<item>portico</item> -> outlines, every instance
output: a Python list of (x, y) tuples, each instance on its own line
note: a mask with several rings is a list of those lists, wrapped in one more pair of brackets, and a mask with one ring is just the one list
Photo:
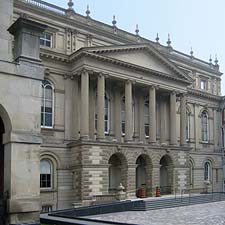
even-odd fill
[[(97, 48), (91, 48), (84, 51), (89, 53), (83, 55), (81, 51), (79, 59), (77, 54), (71, 55), (71, 63), (76, 62), (80, 68), (73, 68), (72, 75), (79, 81), (81, 101), (80, 102), (80, 112), (74, 117), (80, 117), (80, 128), (75, 132), (80, 133), (80, 139), (93, 139), (99, 141), (109, 141), (109, 136), (114, 139), (120, 142), (134, 142), (134, 132), (138, 137), (138, 142), (150, 143), (148, 144), (178, 145), (178, 137), (180, 137), (179, 145), (185, 145), (186, 141), (186, 127), (185, 123), (186, 113), (186, 103), (185, 96), (186, 88), (190, 81), (183, 73), (170, 62), (160, 60), (156, 62), (154, 66), (162, 69), (161, 73), (152, 69), (146, 68), (139, 64), (134, 64), (132, 54), (138, 52), (139, 57), (137, 61), (142, 62), (141, 57), (143, 57), (143, 61), (147, 60), (151, 60), (151, 51), (157, 51), (149, 46), (139, 46), (131, 47), (127, 46), (126, 49), (107, 50), (107, 49), (102, 50)], [(143, 114), (142, 110), (144, 106), (138, 103), (136, 93), (138, 88), (143, 94), (142, 98), (149, 102), (148, 109), (149, 110), (148, 117), (149, 122), (148, 131), (149, 135), (141, 135), (142, 129), (144, 132), (144, 120), (140, 124), (141, 119), (139, 119)], [(105, 93), (110, 92), (111, 99), (110, 100), (110, 116), (108, 115), (109, 124), (111, 125), (109, 134), (105, 130)], [(118, 59), (120, 55), (124, 55), (123, 51), (127, 52), (128, 50), (132, 53), (128, 53), (126, 58), (131, 59), (131, 62), (122, 61)], [(180, 128), (179, 130), (176, 123), (177, 111), (179, 105), (181, 109), (180, 118)], [(125, 100), (124, 109), (125, 113), (121, 115), (122, 105), (122, 98)], [(104, 54), (111, 54), (111, 50), (115, 54), (106, 60)], [(95, 122), (90, 120), (92, 118), (91, 113), (95, 112)], [(94, 130), (89, 127), (90, 123), (95, 123), (95, 128)], [(122, 121), (125, 123), (125, 131), (123, 134)], [(161, 79), (167, 79), (166, 87), (165, 82), (161, 83)], [(94, 105), (90, 99), (95, 100)], [(94, 106), (97, 109), (90, 109)], [(156, 114), (159, 117), (157, 122)], [(177, 104), (178, 97), (180, 103)], [(85, 66), (82, 65), (85, 60)], [(157, 103), (160, 107), (157, 109)], [(93, 94), (90, 89), (94, 90)], [(164, 64), (168, 64), (166, 68)], [(98, 67), (95, 66), (98, 62)], [(159, 134), (156, 133), (159, 129)], [(145, 58), (147, 54), (148, 59)]]

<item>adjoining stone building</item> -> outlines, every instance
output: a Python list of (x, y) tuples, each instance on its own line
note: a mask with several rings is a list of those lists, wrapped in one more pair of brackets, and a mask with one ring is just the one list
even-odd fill
[[(69, 8), (65, 9), (37, 0), (2, 0), (0, 4), (0, 39), (1, 43), (0, 60), (0, 130), (1, 134), (0, 175), (0, 197), (7, 206), (10, 223), (29, 221), (37, 219), (40, 210), (46, 211), (71, 207), (73, 203), (88, 203), (96, 196), (115, 194), (120, 183), (124, 186), (127, 198), (135, 198), (137, 190), (144, 185), (148, 196), (155, 195), (155, 187), (161, 187), (162, 193), (173, 193), (188, 189), (222, 191), (223, 187), (222, 150), (220, 96), (221, 73), (219, 69), (218, 61), (208, 63), (194, 57), (192, 52), (190, 56), (173, 49), (169, 38), (166, 46), (159, 43), (159, 38), (154, 42), (141, 37), (137, 27), (135, 35), (119, 29), (114, 18), (112, 26), (93, 20), (88, 9), (85, 17), (74, 12), (72, 0), (68, 2)], [(39, 39), (41, 46), (39, 50)]]

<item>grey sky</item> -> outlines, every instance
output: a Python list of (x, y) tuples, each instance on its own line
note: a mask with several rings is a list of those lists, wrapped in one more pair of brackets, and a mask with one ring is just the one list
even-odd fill
[[(168, 33), (170, 33), (172, 44), (174, 48), (185, 53), (189, 54), (192, 46), (195, 57), (208, 61), (211, 53), (213, 61), (215, 60), (215, 55), (217, 54), (220, 66), (220, 71), (225, 73), (225, 0), (138, 0), (73, 0), (74, 4), (74, 8), (77, 13), (85, 15), (87, 4), (89, 4), (92, 18), (96, 19), (108, 24), (111, 24), (113, 15), (117, 16), (116, 17), (118, 27), (134, 34), (136, 24), (139, 24), (140, 35), (154, 41), (157, 32), (159, 34), (161, 44), (166, 44)], [(67, 9), (67, 0), (44, 0)], [(222, 80), (222, 94), (225, 95), (225, 77)]]

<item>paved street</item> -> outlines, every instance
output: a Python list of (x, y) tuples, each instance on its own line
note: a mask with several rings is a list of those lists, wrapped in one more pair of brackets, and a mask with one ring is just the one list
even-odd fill
[(151, 211), (133, 212), (128, 212), (109, 214), (95, 216), (90, 218), (93, 218), (111, 221), (133, 223), (143, 225), (225, 225), (225, 201), (221, 202), (212, 203), (197, 205), (181, 207), (177, 208), (165, 209)]

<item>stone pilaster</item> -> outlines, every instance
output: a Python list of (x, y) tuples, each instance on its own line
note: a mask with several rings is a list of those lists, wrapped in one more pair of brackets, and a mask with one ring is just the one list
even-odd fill
[(12, 53), (11, 38), (9, 33), (7, 30), (11, 24), (13, 20), (13, 0), (1, 0), (0, 3), (0, 22), (1, 20), (0, 27), (0, 44), (1, 42), (0, 49), (0, 59), (2, 60), (6, 60), (11, 61), (12, 59)]
[(105, 76), (103, 74), (99, 74), (98, 76), (97, 87), (97, 122), (97, 139), (99, 140), (103, 140), (105, 137), (104, 129), (104, 125), (105, 107)]
[(73, 121), (73, 110), (72, 103), (73, 105), (72, 96), (73, 83), (69, 74), (64, 76), (65, 80), (65, 139), (67, 140), (71, 140), (72, 136), (72, 129), (73, 129), (71, 121)]
[(177, 140), (176, 123), (176, 94), (175, 92), (171, 92), (170, 95), (170, 143), (171, 145), (175, 145), (177, 144)]
[(136, 196), (136, 185), (135, 181), (136, 173), (136, 164), (130, 164), (129, 166), (128, 164), (127, 177), (127, 190), (126, 188), (127, 194), (127, 198), (135, 198)]
[(156, 187), (160, 187), (160, 165), (154, 165), (152, 169), (152, 191), (153, 195), (154, 195)]
[(83, 70), (81, 74), (81, 112), (80, 119), (81, 117), (80, 126), (80, 137), (86, 139), (90, 138), (89, 137), (89, 76), (88, 71), (84, 70)]
[(132, 141), (133, 130), (132, 111), (132, 84), (130, 80), (127, 80), (125, 84), (125, 141), (127, 142)]
[(181, 146), (186, 144), (186, 96), (185, 94), (181, 94), (180, 99), (180, 144)]
[(150, 122), (149, 131), (149, 142), (152, 143), (156, 143), (156, 89), (153, 85), (151, 88), (150, 86), (149, 93), (149, 118), (150, 116), (149, 120)]

